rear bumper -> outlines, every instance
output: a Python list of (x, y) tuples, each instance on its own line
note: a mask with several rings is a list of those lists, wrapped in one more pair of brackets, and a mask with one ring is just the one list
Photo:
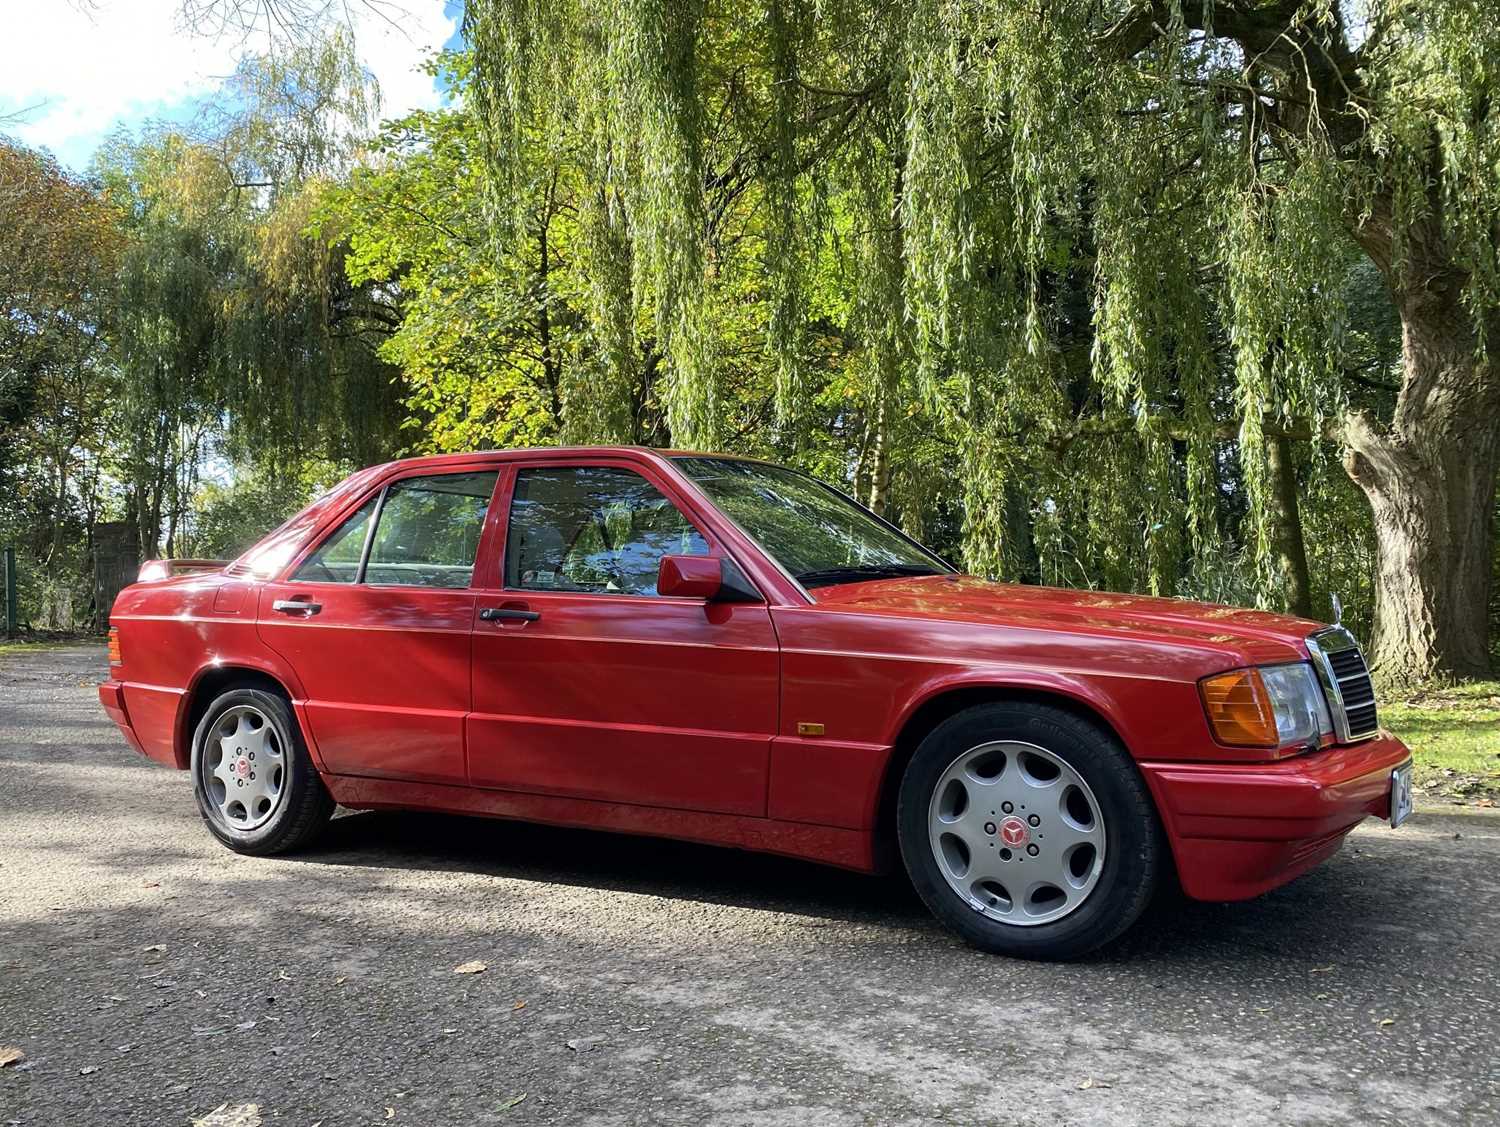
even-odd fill
[(1368, 816), (1389, 817), (1391, 770), (1411, 759), (1409, 750), (1396, 738), (1385, 732), (1374, 739), (1349, 747), (1336, 747), (1267, 764), (1141, 763), (1169, 835), (1183, 889), (1192, 898), (1204, 900), (1239, 900), (1259, 895), (1306, 872), (1337, 851), (1345, 835)]
[(185, 767), (186, 763), (177, 762), (175, 737), (184, 695), (182, 691), (111, 680), (98, 684), (98, 695), (105, 712), (116, 724), (131, 747), (145, 756), (170, 767)]
[(111, 680), (98, 684), (98, 693), (99, 699), (106, 713), (115, 723), (133, 749), (145, 755), (144, 750), (133, 728), (126, 705), (122, 685)]

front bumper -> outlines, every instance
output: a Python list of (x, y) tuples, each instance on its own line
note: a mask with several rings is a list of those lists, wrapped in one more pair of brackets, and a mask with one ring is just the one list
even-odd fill
[(1202, 900), (1235, 900), (1253, 897), (1303, 874), (1336, 852), (1346, 835), (1367, 816), (1389, 817), (1391, 770), (1410, 760), (1410, 752), (1400, 740), (1384, 732), (1373, 739), (1264, 764), (1140, 763), (1169, 835), (1182, 886), (1187, 896)]

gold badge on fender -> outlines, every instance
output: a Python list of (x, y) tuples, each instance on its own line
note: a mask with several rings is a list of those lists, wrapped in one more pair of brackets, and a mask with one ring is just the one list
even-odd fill
[(798, 722), (797, 727), (797, 731), (800, 736), (822, 736), (825, 731), (825, 727), (823, 723), (809, 722)]

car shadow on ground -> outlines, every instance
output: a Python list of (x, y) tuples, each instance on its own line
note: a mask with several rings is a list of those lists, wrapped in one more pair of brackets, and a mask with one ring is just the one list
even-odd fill
[(631, 893), (824, 918), (881, 922), (893, 926), (927, 925), (927, 913), (906, 879), (866, 875), (778, 856), (653, 837), (457, 815), (399, 811), (341, 812), (314, 845), (285, 859), (319, 863), (410, 870), (445, 870), (541, 883)]
[[(946, 938), (901, 871), (872, 876), (765, 854), (655, 838), (490, 819), (417, 812), (367, 811), (338, 816), (315, 846), (284, 859), (325, 865), (462, 872), (538, 883), (632, 893), (932, 934), (936, 942)], [(1247, 902), (1208, 903), (1189, 900), (1168, 882), (1125, 937), (1085, 961), (1113, 963), (1177, 962), (1234, 951), (1238, 957), (1313, 964), (1334, 955), (1379, 963), (1424, 956), (1430, 939), (1400, 923), (1410, 915), (1414, 887), (1431, 874), (1404, 870), (1400, 854), (1380, 860), (1378, 880), (1372, 878), (1360, 846), (1289, 885)], [(1416, 937), (1410, 946), (1400, 940), (1407, 929)]]

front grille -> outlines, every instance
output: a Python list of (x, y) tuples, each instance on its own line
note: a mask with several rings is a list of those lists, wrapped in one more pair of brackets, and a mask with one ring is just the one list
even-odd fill
[(1372, 737), (1378, 730), (1377, 706), (1369, 671), (1356, 641), (1347, 630), (1337, 626), (1322, 630), (1308, 638), (1308, 645), (1328, 698), (1336, 732), (1342, 743)]

